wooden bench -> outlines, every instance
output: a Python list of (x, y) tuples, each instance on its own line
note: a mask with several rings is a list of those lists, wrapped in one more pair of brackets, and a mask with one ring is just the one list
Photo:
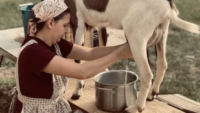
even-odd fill
[[(76, 84), (76, 80), (74, 79), (69, 79), (68, 82), (69, 80), (68, 84), (70, 84), (67, 89), (65, 96), (70, 103), (72, 107), (76, 109), (80, 109), (84, 111), (84, 113), (111, 113), (109, 112), (102, 111), (97, 108), (95, 104), (95, 85), (93, 79), (91, 79), (85, 80), (85, 87), (83, 91), (83, 96), (81, 96), (79, 100), (71, 100), (71, 98), (72, 94), (75, 89)], [(168, 105), (169, 104), (156, 100), (155, 100), (151, 102), (147, 102), (145, 110), (141, 113), (184, 113), (184, 112), (177, 109)]]
[[(22, 42), (23, 42), (24, 38), (24, 31), (22, 27), (20, 28), (16, 28), (12, 29), (2, 30), (0, 32), (0, 55), (4, 55), (3, 56), (8, 58), (13, 61), (16, 62), (18, 53), (19, 50)], [(121, 38), (113, 40), (116, 36), (114, 35), (110, 35), (109, 39), (108, 40), (108, 45), (110, 46), (118, 44), (121, 44), (125, 42), (126, 41)], [(0, 63), (1, 65), (1, 61)]]
[[(183, 112), (190, 113), (200, 113), (200, 105), (199, 103), (182, 96), (178, 94), (173, 94), (175, 95), (160, 95), (157, 100), (151, 101), (153, 102), (148, 102), (146, 103), (146, 107), (143, 113), (185, 113)], [(76, 85), (76, 80), (74, 79), (70, 79), (68, 80), (70, 85), (67, 89), (65, 96), (70, 103), (73, 109), (80, 109), (84, 111), (84, 113), (107, 113), (109, 112), (102, 111), (97, 108), (96, 109), (95, 100), (95, 88), (93, 79), (91, 78), (92, 79), (85, 80), (86, 86), (84, 89), (84, 95), (78, 100), (71, 100), (71, 97)], [(8, 58), (15, 62), (16, 62), (21, 43), (22, 43), (24, 39), (24, 35), (23, 28), (14, 28), (16, 29), (12, 29), (4, 30), (0, 31), (0, 55), (4, 55), (3, 56)], [(108, 41), (108, 46), (116, 45), (124, 43), (126, 41), (123, 35), (123, 31), (108, 29), (109, 36)]]
[(0, 31), (0, 55), (1, 55), (8, 58), (13, 61), (16, 62), (19, 49), (20, 49), (20, 46), (22, 42), (24, 39), (23, 28), (14, 28), (16, 29), (12, 29), (4, 30)]

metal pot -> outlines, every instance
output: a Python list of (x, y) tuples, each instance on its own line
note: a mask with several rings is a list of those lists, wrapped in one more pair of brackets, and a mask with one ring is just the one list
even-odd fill
[(129, 71), (127, 71), (127, 79), (125, 79), (126, 74), (126, 70), (111, 70), (113, 71), (108, 71), (100, 73), (94, 77), (95, 82), (96, 104), (97, 107), (102, 110), (112, 112), (117, 112), (122, 111), (129, 106), (131, 106), (134, 104), (137, 97), (136, 82), (138, 80), (138, 76), (133, 72)]

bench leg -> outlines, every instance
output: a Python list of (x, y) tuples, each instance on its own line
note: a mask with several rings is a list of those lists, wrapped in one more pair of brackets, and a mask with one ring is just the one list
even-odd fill
[(0, 68), (4, 57), (3, 54), (0, 58)]

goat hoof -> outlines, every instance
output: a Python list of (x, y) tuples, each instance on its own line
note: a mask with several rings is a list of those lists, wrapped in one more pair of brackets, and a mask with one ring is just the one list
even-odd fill
[(145, 108), (142, 109), (137, 111), (140, 113), (142, 113), (143, 112)]
[(131, 113), (131, 109), (130, 108), (126, 108), (123, 112), (124, 113)]
[(152, 101), (156, 98), (153, 97), (149, 98), (148, 96), (146, 100), (148, 101)]
[(130, 106), (126, 108), (123, 113), (131, 113), (136, 110), (133, 109), (136, 107)]
[(147, 98), (147, 101), (152, 101), (158, 97), (158, 93), (154, 91), (153, 90), (151, 97), (152, 98)]
[(73, 100), (78, 100), (80, 97), (80, 95), (74, 94), (73, 94), (71, 98)]
[[(132, 113), (132, 111), (133, 109), (126, 108), (124, 112), (122, 113)], [(143, 112), (145, 108), (142, 109), (138, 108), (137, 107), (136, 111), (133, 112), (135, 113), (137, 111), (140, 113), (142, 113)]]
[(155, 99), (153, 98), (149, 99), (151, 98), (147, 98), (147, 101), (153, 101)]
[(122, 113), (132, 113), (126, 110)]

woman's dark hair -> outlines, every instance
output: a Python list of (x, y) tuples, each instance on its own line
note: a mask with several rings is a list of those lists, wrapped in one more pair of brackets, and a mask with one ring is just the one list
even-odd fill
[[(36, 23), (38, 24), (37, 25), (36, 27), (37, 29), (36, 35), (38, 31), (39, 31), (44, 27), (45, 23), (45, 22), (38, 23), (37, 23), (38, 21), (41, 19), (37, 18), (36, 18), (34, 14), (31, 16), (31, 18), (30, 22), (32, 22)], [(63, 19), (64, 16), (70, 13), (70, 12), (68, 7), (66, 10), (59, 15), (53, 18), (55, 22), (56, 22), (61, 19)], [(27, 33), (28, 32), (29, 35), (29, 29), (28, 29)], [(28, 27), (29, 28), (29, 25)]]

